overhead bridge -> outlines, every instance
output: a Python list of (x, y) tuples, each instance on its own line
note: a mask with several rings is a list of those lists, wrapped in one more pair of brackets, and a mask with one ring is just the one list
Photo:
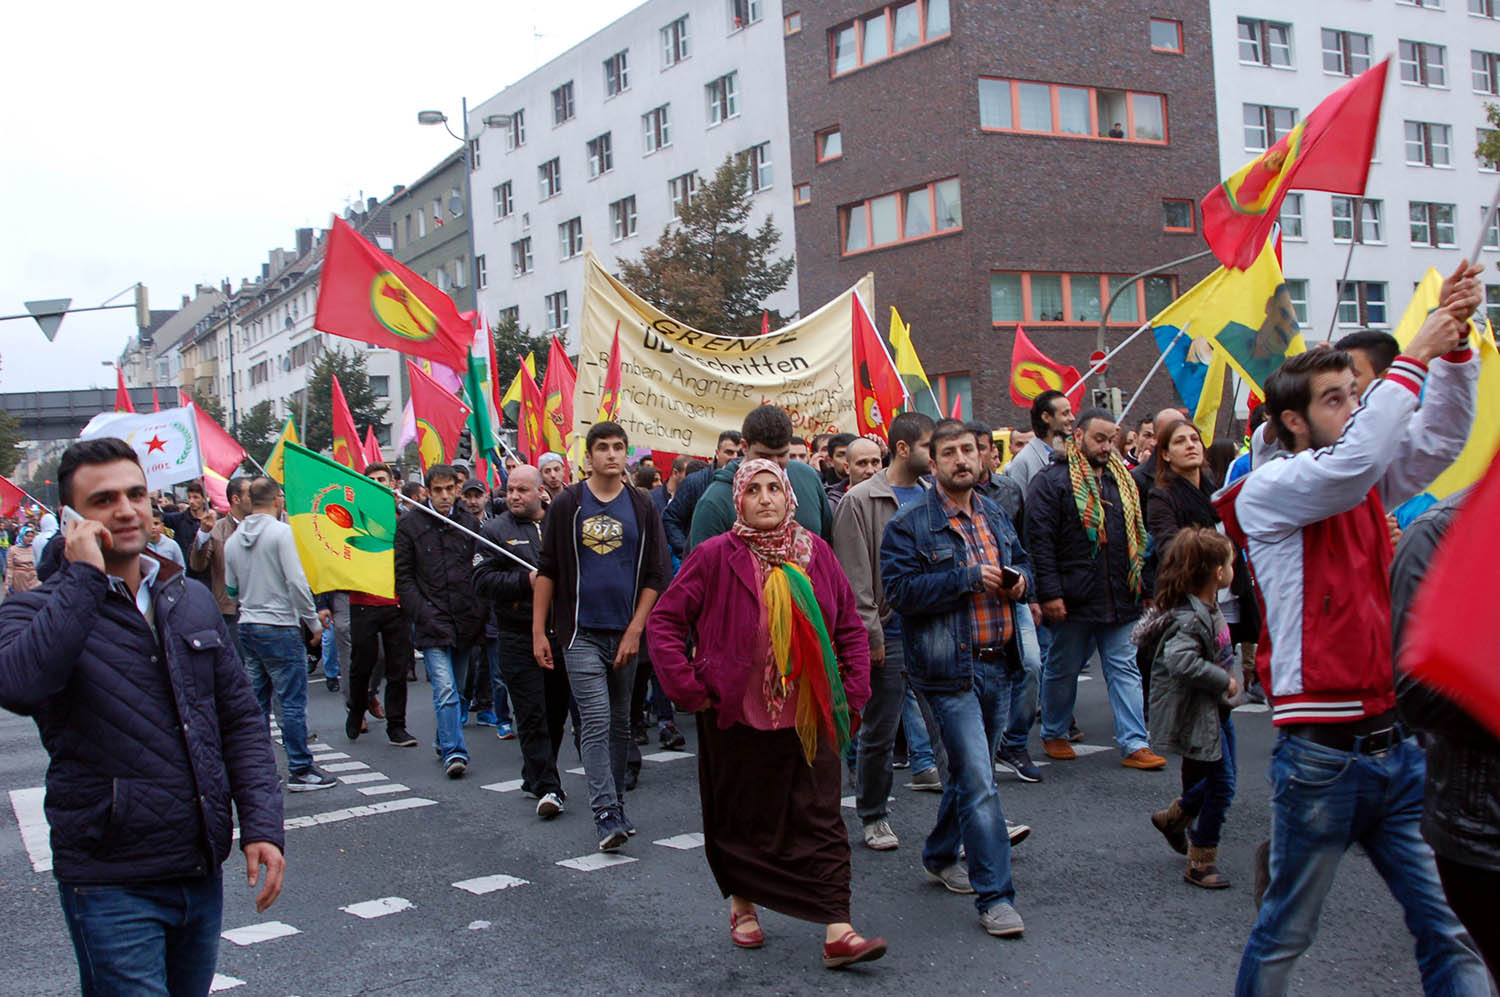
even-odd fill
[[(76, 438), (88, 421), (101, 412), (113, 411), (116, 391), (113, 387), (71, 390), (0, 393), (0, 408), (20, 422), (19, 435), (23, 440), (42, 441), (69, 440)], [(153, 409), (152, 388), (128, 388), (130, 396), (137, 411), (149, 412)], [(165, 392), (175, 402), (176, 395), (169, 390)]]

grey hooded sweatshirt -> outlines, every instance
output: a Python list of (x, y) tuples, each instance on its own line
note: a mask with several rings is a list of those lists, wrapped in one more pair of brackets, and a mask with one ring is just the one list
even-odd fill
[(296, 627), (300, 619), (316, 629), (318, 621), (314, 600), (297, 553), (291, 527), (267, 514), (257, 513), (246, 518), (225, 544), (225, 585), (227, 594), (239, 601), (239, 623), (263, 624)]

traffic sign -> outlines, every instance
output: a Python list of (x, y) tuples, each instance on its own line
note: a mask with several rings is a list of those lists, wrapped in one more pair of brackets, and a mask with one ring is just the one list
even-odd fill
[(1096, 350), (1089, 356), (1089, 368), (1094, 370), (1097, 364), (1096, 374), (1101, 374), (1106, 373), (1108, 365), (1103, 362), (1107, 355), (1104, 351)]
[(63, 317), (72, 301), (70, 297), (60, 299), (45, 299), (25, 302), (26, 308), (40, 327), (49, 342), (53, 342)]

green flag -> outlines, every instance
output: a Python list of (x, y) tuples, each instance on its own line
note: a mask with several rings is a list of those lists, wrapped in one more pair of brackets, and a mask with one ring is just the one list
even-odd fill
[(351, 590), (394, 599), (394, 541), (397, 517), (395, 496), (388, 488), (346, 467), (290, 442), (284, 444), (286, 514), (293, 531), (297, 550), (312, 591)]

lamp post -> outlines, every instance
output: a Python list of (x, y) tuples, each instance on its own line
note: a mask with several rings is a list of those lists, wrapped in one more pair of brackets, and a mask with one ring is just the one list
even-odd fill
[[(465, 203), (468, 258), (468, 284), (471, 289), (475, 311), (479, 309), (474, 224), (474, 204), (472, 196), (470, 175), (473, 165), (473, 157), (467, 113), (467, 98), (461, 100), (462, 134), (455, 133), (448, 123), (448, 117), (443, 112), (435, 110), (423, 110), (418, 112), (417, 119), (420, 125), (441, 125), (453, 137), (463, 143), (463, 195)], [(484, 117), (483, 124), (485, 128), (510, 127), (512, 117), (502, 114), (494, 114)]]
[[(1132, 288), (1135, 283), (1149, 276), (1187, 264), (1212, 254), (1211, 248), (1146, 270), (1129, 277), (1119, 285), (1111, 295), (1102, 312), (1096, 335), (1096, 350), (1101, 354), (1106, 352), (1105, 340), (1108, 317), (1116, 301), (1125, 290)], [(1104, 372), (1101, 370), (1097, 378), (1097, 387), (1101, 390), (1108, 388)]]

